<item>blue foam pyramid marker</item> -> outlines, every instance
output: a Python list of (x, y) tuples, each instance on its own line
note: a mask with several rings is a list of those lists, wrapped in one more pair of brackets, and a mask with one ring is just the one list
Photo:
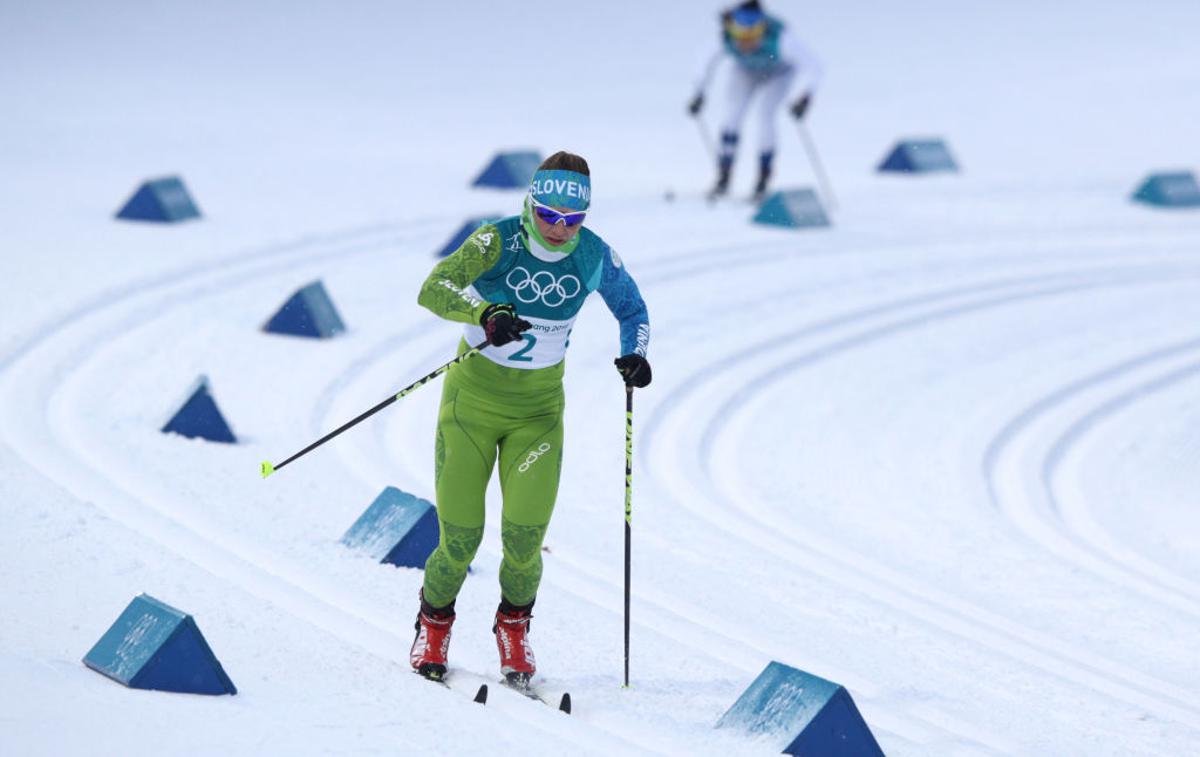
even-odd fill
[(118, 219), (160, 222), (177, 222), (193, 218), (198, 218), (200, 214), (181, 179), (177, 175), (146, 181), (116, 214)]
[(143, 593), (134, 599), (117, 620), (92, 648), (82, 660), (86, 666), (130, 688), (213, 695), (236, 694), (237, 690), (208, 645), (192, 617)]
[(172, 417), (160, 430), (164, 433), (175, 433), (191, 438), (202, 438), (210, 441), (228, 443), (236, 443), (236, 438), (217, 406), (209, 388), (207, 376), (200, 375), (193, 384), (184, 402)]
[(451, 236), (447, 242), (436, 254), (437, 257), (446, 257), (453, 253), (458, 249), (471, 233), (484, 224), (490, 222), (494, 219), (501, 217), (501, 214), (493, 214), (489, 216), (482, 216), (472, 217), (466, 220), (462, 226)]
[(390, 486), (379, 495), (343, 536), (342, 543), (351, 548), (363, 551), (378, 561), (403, 567), (424, 568), (427, 559), (437, 546), (439, 538), (439, 527), (435, 507), (429, 502)]
[(527, 189), (537, 168), (543, 160), (537, 151), (509, 151), (498, 153), (472, 183), (473, 186), (482, 187)]
[(762, 204), (752, 220), (754, 223), (792, 228), (827, 227), (830, 223), (816, 194), (810, 188), (773, 192)]
[(322, 282), (316, 281), (305, 286), (292, 295), (264, 325), (262, 330), (271, 333), (318, 338), (329, 338), (345, 331), (345, 327)]
[(1160, 207), (1200, 207), (1200, 187), (1194, 174), (1186, 171), (1157, 173), (1151, 174), (1142, 184), (1132, 197), (1134, 201)]
[(840, 685), (772, 660), (716, 724), (716, 728), (734, 728), (752, 735), (764, 735), (768, 739), (775, 737), (783, 753), (793, 755), (819, 755), (831, 757), (883, 757), (883, 753), (847, 691)]
[(934, 138), (927, 139), (912, 139), (900, 141), (876, 169), (881, 172), (916, 173), (943, 172), (958, 172), (958, 166), (942, 139)]

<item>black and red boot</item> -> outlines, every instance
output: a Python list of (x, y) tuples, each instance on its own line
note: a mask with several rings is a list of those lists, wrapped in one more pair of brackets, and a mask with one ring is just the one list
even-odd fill
[(514, 605), (506, 599), (502, 599), (496, 614), (493, 628), (499, 652), (501, 672), (509, 684), (523, 688), (527, 687), (536, 669), (535, 659), (528, 637), (533, 602), (523, 606)]
[(422, 590), (420, 594), (421, 606), (415, 625), (416, 635), (410, 653), (410, 662), (415, 671), (426, 678), (437, 681), (443, 680), (447, 670), (447, 657), (452, 625), (455, 619), (454, 602), (442, 608), (435, 608), (426, 601)]

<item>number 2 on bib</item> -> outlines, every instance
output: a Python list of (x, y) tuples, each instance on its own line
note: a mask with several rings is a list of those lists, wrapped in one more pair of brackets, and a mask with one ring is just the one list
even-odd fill
[(533, 349), (536, 344), (537, 340), (534, 335), (526, 333), (521, 335), (523, 340), (527, 341), (526, 345), (516, 352), (509, 356), (508, 360), (523, 362), (532, 362), (533, 358), (526, 355)]

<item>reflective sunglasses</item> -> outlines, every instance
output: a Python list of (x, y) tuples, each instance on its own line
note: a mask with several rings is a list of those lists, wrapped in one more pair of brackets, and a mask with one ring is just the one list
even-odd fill
[(534, 212), (538, 218), (551, 225), (561, 222), (567, 227), (573, 227), (582, 223), (588, 211), (573, 211), (564, 213), (545, 205), (530, 197)]
[(727, 27), (728, 32), (734, 39), (741, 40), (750, 40), (762, 37), (765, 31), (765, 23), (760, 22), (749, 26), (743, 26), (731, 21)]

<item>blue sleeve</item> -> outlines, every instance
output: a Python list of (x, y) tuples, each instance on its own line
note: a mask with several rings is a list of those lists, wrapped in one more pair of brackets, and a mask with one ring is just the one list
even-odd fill
[(634, 280), (625, 268), (616, 252), (608, 248), (604, 256), (600, 282), (598, 290), (607, 306), (619, 323), (620, 329), (621, 355), (636, 353), (645, 357), (647, 353), (650, 331), (647, 309)]

